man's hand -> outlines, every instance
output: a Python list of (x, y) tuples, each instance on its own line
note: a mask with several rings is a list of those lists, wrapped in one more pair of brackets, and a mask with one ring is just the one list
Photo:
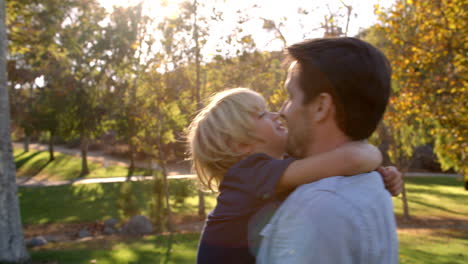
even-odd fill
[(391, 196), (397, 196), (402, 192), (403, 186), (403, 176), (401, 172), (395, 167), (393, 166), (384, 167), (380, 166), (377, 170), (382, 176), (383, 179), (385, 184), (386, 189), (393, 195)]

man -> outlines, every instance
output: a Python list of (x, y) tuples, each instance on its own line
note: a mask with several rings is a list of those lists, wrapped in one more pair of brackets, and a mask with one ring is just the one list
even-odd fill
[[(286, 85), (289, 95), (289, 100), (283, 107), (281, 112), (287, 121), (289, 131), (288, 142), (288, 153), (300, 158), (328, 151), (350, 141), (367, 139), (375, 130), (382, 117), (389, 99), (391, 67), (383, 54), (370, 44), (354, 38), (336, 38), (304, 41), (288, 48), (289, 54), (294, 61), (289, 69)], [(377, 263), (382, 264), (398, 262), (398, 245), (393, 207), (390, 195), (376, 171), (351, 177), (333, 177), (299, 187), (286, 200), (261, 232), (263, 238), (257, 258), (257, 263), (264, 264), (286, 263), (367, 264)]]

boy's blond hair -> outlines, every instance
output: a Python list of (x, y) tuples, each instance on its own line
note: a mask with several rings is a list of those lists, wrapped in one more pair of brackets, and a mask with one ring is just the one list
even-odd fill
[(229, 168), (242, 159), (245, 154), (236, 152), (232, 147), (241, 144), (248, 144), (255, 140), (255, 135), (253, 132), (255, 128), (255, 122), (254, 118), (259, 113), (265, 110), (266, 106), (264, 98), (259, 94), (247, 88), (234, 88), (217, 93), (211, 99), (209, 104), (201, 110), (193, 120), (188, 129), (188, 137), (189, 151), (193, 164), (195, 170), (202, 185), (207, 188), (213, 191), (217, 191), (218, 186)]

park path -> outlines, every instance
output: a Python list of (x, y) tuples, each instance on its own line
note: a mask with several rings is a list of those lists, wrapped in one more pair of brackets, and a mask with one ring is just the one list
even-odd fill
[[(39, 180), (32, 178), (22, 177), (17, 179), (17, 185), (24, 187), (38, 187), (53, 186), (71, 184), (107, 183), (112, 182), (125, 182), (126, 177), (89, 178), (80, 178), (73, 180), (60, 181), (44, 179)], [(112, 156), (101, 151), (88, 151), (88, 161), (98, 162), (106, 166), (113, 165), (128, 167), (130, 164), (129, 160)], [(187, 162), (171, 163), (167, 165), (168, 175), (168, 179), (194, 178), (197, 176), (190, 173), (190, 168)], [(59, 145), (54, 145), (54, 152), (57, 152), (73, 156), (80, 157), (81, 154), (79, 149), (69, 148)], [(48, 151), (48, 146), (44, 144), (30, 143), (29, 146), (29, 150), (37, 150)], [(132, 181), (152, 180), (153, 176), (148, 176), (132, 175)], [(146, 162), (138, 160), (134, 162), (136, 167), (143, 168), (147, 166)], [(23, 149), (23, 143), (19, 143), (13, 142), (13, 148)]]
[[(125, 182), (127, 178), (125, 177), (118, 177), (96, 178), (80, 178), (73, 180), (60, 181), (43, 179), (44, 180), (38, 180), (30, 178), (23, 177), (21, 178), (17, 178), (16, 182), (18, 186), (25, 187), (39, 187), (54, 186), (74, 184), (81, 184), (102, 183)], [(184, 174), (182, 175), (169, 175), (167, 179), (189, 179), (196, 178), (196, 175), (192, 174)], [(152, 180), (154, 176), (141, 176), (135, 175), (131, 177), (131, 181), (137, 181)]]
[[(26, 178), (17, 178), (17, 185), (24, 187), (39, 187), (60, 185), (73, 184), (105, 183), (112, 182), (124, 182), (126, 177), (89, 178), (79, 178), (74, 180), (62, 181), (46, 180), (48, 179), (39, 180), (24, 177)], [(124, 159), (109, 155), (101, 151), (88, 151), (88, 160), (91, 161), (98, 162), (107, 166), (112, 165), (129, 166), (129, 161)], [(182, 163), (169, 164), (167, 165), (168, 173), (168, 179), (193, 178), (197, 176), (190, 173), (190, 169), (187, 162), (180, 162)], [(462, 178), (462, 176), (455, 174), (439, 173), (417, 172), (410, 172), (405, 173), (405, 177), (449, 177)], [(54, 152), (57, 152), (74, 156), (79, 157), (81, 153), (79, 149), (68, 148), (57, 144), (54, 148)], [(44, 144), (31, 143), (28, 148), (35, 150), (48, 150), (48, 146)], [(145, 176), (133, 175), (131, 181), (151, 180), (153, 176)], [(146, 167), (146, 162), (139, 160), (135, 161), (135, 166), (142, 168)], [(23, 143), (13, 143), (14, 148), (23, 149)]]
[[(111, 165), (128, 166), (130, 165), (130, 161), (126, 159), (113, 156), (106, 153), (102, 151), (94, 151), (88, 150), (88, 160), (97, 162), (101, 163), (105, 165)], [(77, 157), (80, 157), (81, 153), (79, 149), (73, 148), (68, 148), (61, 145), (54, 145), (54, 152), (57, 152)], [(171, 173), (176, 174), (189, 174), (190, 169), (188, 165), (180, 163), (181, 164), (170, 164), (168, 169)], [(48, 151), (48, 145), (35, 143), (30, 143), (29, 146), (30, 149), (35, 150)], [(146, 161), (136, 160), (134, 165), (139, 168), (143, 168), (147, 167)], [(14, 142), (13, 145), (14, 148), (23, 149), (23, 143), (18, 143)]]

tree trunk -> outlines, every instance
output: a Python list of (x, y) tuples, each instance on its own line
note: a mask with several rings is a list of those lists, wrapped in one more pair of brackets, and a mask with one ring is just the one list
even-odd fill
[(24, 143), (24, 152), (29, 152), (29, 147), (30, 137), (29, 133), (25, 132)]
[[(172, 215), (171, 208), (169, 202), (169, 190), (167, 176), (167, 172), (165, 164), (165, 161), (161, 161), (161, 165), (163, 176), (163, 184), (165, 200), (167, 219), (167, 227), (170, 232), (174, 231), (174, 229), (172, 225)], [(162, 152), (161, 149), (160, 152)]]
[(147, 155), (147, 160), (146, 158), (147, 164), (146, 173), (151, 174), (149, 175), (154, 175), (154, 173), (152, 163), (152, 159), (150, 155)]
[(7, 43), (5, 19), (5, 2), (0, 0), (0, 263), (10, 262), (11, 263), (25, 263), (29, 261), (29, 256), (24, 243), (17, 191), (15, 168), (12, 152), (11, 136), (10, 131), (10, 114), (7, 85), (6, 70), (6, 47)]
[(204, 192), (200, 189), (198, 189), (198, 196), (199, 200), (198, 213), (199, 217), (204, 219), (206, 216), (205, 207)]
[(134, 144), (130, 143), (130, 149), (129, 147), (130, 155), (130, 165), (127, 176), (126, 181), (131, 181), (131, 178), (134, 172), (135, 168), (135, 148)]
[(152, 216), (155, 226), (156, 232), (163, 232), (164, 230), (163, 217), (163, 193), (161, 183), (162, 182), (160, 178), (158, 178), (155, 174), (154, 178), (153, 195), (154, 202), (153, 217)]
[(388, 166), (391, 164), (390, 157), (388, 153), (388, 152), (390, 148), (391, 141), (391, 137), (389, 134), (388, 129), (382, 121), (378, 128), (377, 127), (377, 132), (381, 141), (380, 145), (378, 146), (382, 154), (383, 159), (382, 164), (384, 166)]
[(403, 181), (402, 199), (403, 211), (404, 219), (409, 220), (410, 218), (408, 203), (407, 198), (405, 184)]
[[(200, 53), (199, 40), (197, 20), (197, 6), (198, 8), (197, 0), (194, 0), (194, 31), (193, 36), (195, 43), (196, 75), (196, 89), (195, 93), (197, 110), (201, 109), (200, 80)], [(198, 192), (198, 201), (199, 199), (198, 208), (198, 215), (203, 218), (206, 216), (205, 213), (205, 207), (204, 196), (203, 192), (199, 189)]]
[(82, 177), (89, 174), (89, 170), (87, 160), (88, 144), (88, 140), (87, 136), (83, 135), (81, 137), (81, 141), (80, 146), (81, 152), (82, 164), (81, 168), (80, 177)]
[[(169, 201), (169, 190), (167, 178), (166, 161), (166, 157), (163, 149), (162, 139), (162, 135), (161, 130), (162, 132), (161, 124), (158, 125), (159, 130), (158, 128), (159, 135), (157, 141), (158, 154), (159, 164), (160, 165), (162, 169), (163, 179), (163, 187), (165, 202), (167, 218), (167, 227), (170, 232), (174, 231), (174, 229), (172, 225), (172, 216), (171, 209)], [(159, 118), (160, 122), (164, 122), (163, 118)], [(159, 112), (158, 115), (159, 117)]]
[(164, 213), (163, 211), (165, 202), (163, 201), (164, 197), (163, 193), (165, 193), (163, 180), (159, 176), (159, 174), (154, 172), (153, 167), (154, 169), (153, 163), (152, 156), (153, 155), (149, 154), (147, 160), (147, 170), (153, 177), (154, 182), (152, 198), (154, 202), (153, 205), (153, 209), (151, 213), (151, 218), (154, 224), (156, 232), (162, 232), (166, 230), (166, 226), (164, 223)]
[(55, 159), (54, 154), (54, 132), (52, 131), (50, 131), (49, 144), (49, 161), (53, 161)]
[[(403, 180), (402, 193), (402, 200), (403, 212), (403, 216), (405, 220), (409, 220), (410, 218), (408, 202), (407, 197), (405, 182)], [(400, 169), (403, 174), (404, 175), (408, 170), (412, 162), (412, 161), (407, 162), (405, 159), (404, 155), (400, 153), (399, 157), (397, 160), (397, 165)], [(398, 149), (402, 150), (402, 147), (398, 145)], [(413, 160), (413, 159), (414, 158), (410, 159)]]

